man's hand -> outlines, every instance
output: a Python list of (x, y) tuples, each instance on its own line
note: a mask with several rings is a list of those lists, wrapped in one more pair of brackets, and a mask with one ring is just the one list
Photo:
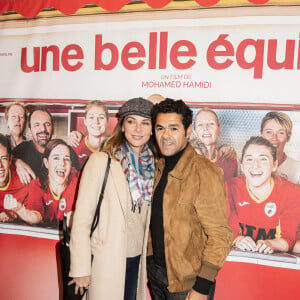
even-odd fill
[(36, 179), (35, 173), (33, 171), (30, 167), (30, 166), (20, 159), (16, 159), (15, 161), (16, 171), (20, 180), (22, 183), (23, 184), (29, 184), (32, 179)]
[(70, 131), (69, 139), (69, 143), (71, 146), (76, 148), (80, 143), (83, 137), (83, 134), (81, 132), (77, 131), (72, 131), (71, 133)]
[(87, 289), (89, 287), (91, 276), (84, 276), (82, 277), (75, 277), (67, 284), (69, 285), (73, 285), (71, 284), (75, 283), (75, 293), (76, 295), (79, 291), (82, 296), (83, 294), (85, 289)]
[(204, 295), (199, 293), (192, 289), (191, 290), (186, 297), (185, 300), (206, 300), (208, 299), (208, 295)]
[(232, 147), (228, 145), (223, 145), (219, 148), (218, 153), (218, 155), (221, 159), (226, 160), (236, 160), (237, 156), (236, 152), (233, 147)]

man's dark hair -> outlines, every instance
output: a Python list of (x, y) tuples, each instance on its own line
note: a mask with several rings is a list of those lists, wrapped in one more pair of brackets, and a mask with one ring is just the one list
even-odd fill
[(12, 154), (11, 145), (9, 138), (2, 134), (0, 134), (0, 145), (1, 145), (7, 149), (7, 154), (8, 152), (9, 158), (10, 158)]
[(183, 100), (176, 100), (168, 98), (164, 99), (166, 100), (160, 102), (160, 103), (154, 105), (152, 109), (151, 114), (153, 128), (155, 128), (156, 118), (157, 120), (157, 115), (160, 113), (176, 113), (182, 116), (182, 122), (186, 131), (191, 124), (192, 124), (192, 120), (193, 114), (191, 109), (185, 104)]
[(48, 109), (43, 106), (35, 106), (30, 113), (28, 117), (28, 127), (31, 128), (31, 118), (34, 112), (39, 111), (41, 111), (46, 113), (50, 116), (52, 127), (54, 123), (53, 117), (49, 111), (48, 110)]

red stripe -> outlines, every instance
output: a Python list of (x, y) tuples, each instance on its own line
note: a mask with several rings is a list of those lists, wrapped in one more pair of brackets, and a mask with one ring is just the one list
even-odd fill
[[(27, 18), (32, 18), (36, 16), (42, 9), (49, 8), (54, 8), (58, 10), (62, 13), (66, 15), (74, 14), (77, 10), (84, 6), (88, 4), (92, 4), (97, 5), (102, 8), (108, 11), (113, 12), (120, 10), (122, 7), (131, 2), (131, 0), (0, 0), (0, 15), (8, 11), (14, 11), (18, 13)], [(171, 0), (144, 0), (145, 3), (152, 8), (161, 8), (173, 1)], [(217, 4), (220, 0), (195, 0), (199, 5), (207, 7)], [(258, 4), (264, 4), (270, 0), (247, 0), (251, 3)]]

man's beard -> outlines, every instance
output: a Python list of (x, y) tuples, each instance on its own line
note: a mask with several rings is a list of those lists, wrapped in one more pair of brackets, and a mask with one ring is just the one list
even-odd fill
[[(37, 142), (39, 146), (44, 147), (45, 147), (50, 140), (52, 135), (51, 135), (47, 132), (40, 132), (36, 134), (37, 138)], [(45, 135), (46, 136), (46, 140), (45, 138), (40, 139), (39, 136), (41, 135)]]

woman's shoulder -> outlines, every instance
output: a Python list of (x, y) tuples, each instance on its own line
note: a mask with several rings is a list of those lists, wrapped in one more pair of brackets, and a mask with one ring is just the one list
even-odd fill
[[(85, 168), (91, 168), (98, 165), (106, 166), (108, 160), (109, 154), (105, 152), (99, 151), (101, 152), (98, 152), (91, 154), (88, 160)], [(120, 165), (119, 161), (111, 157), (111, 166), (113, 166)]]
[(107, 161), (108, 157), (108, 154), (106, 152), (100, 151), (101, 152), (96, 152), (91, 154), (89, 158), (89, 160), (91, 160), (98, 161), (103, 160)]

